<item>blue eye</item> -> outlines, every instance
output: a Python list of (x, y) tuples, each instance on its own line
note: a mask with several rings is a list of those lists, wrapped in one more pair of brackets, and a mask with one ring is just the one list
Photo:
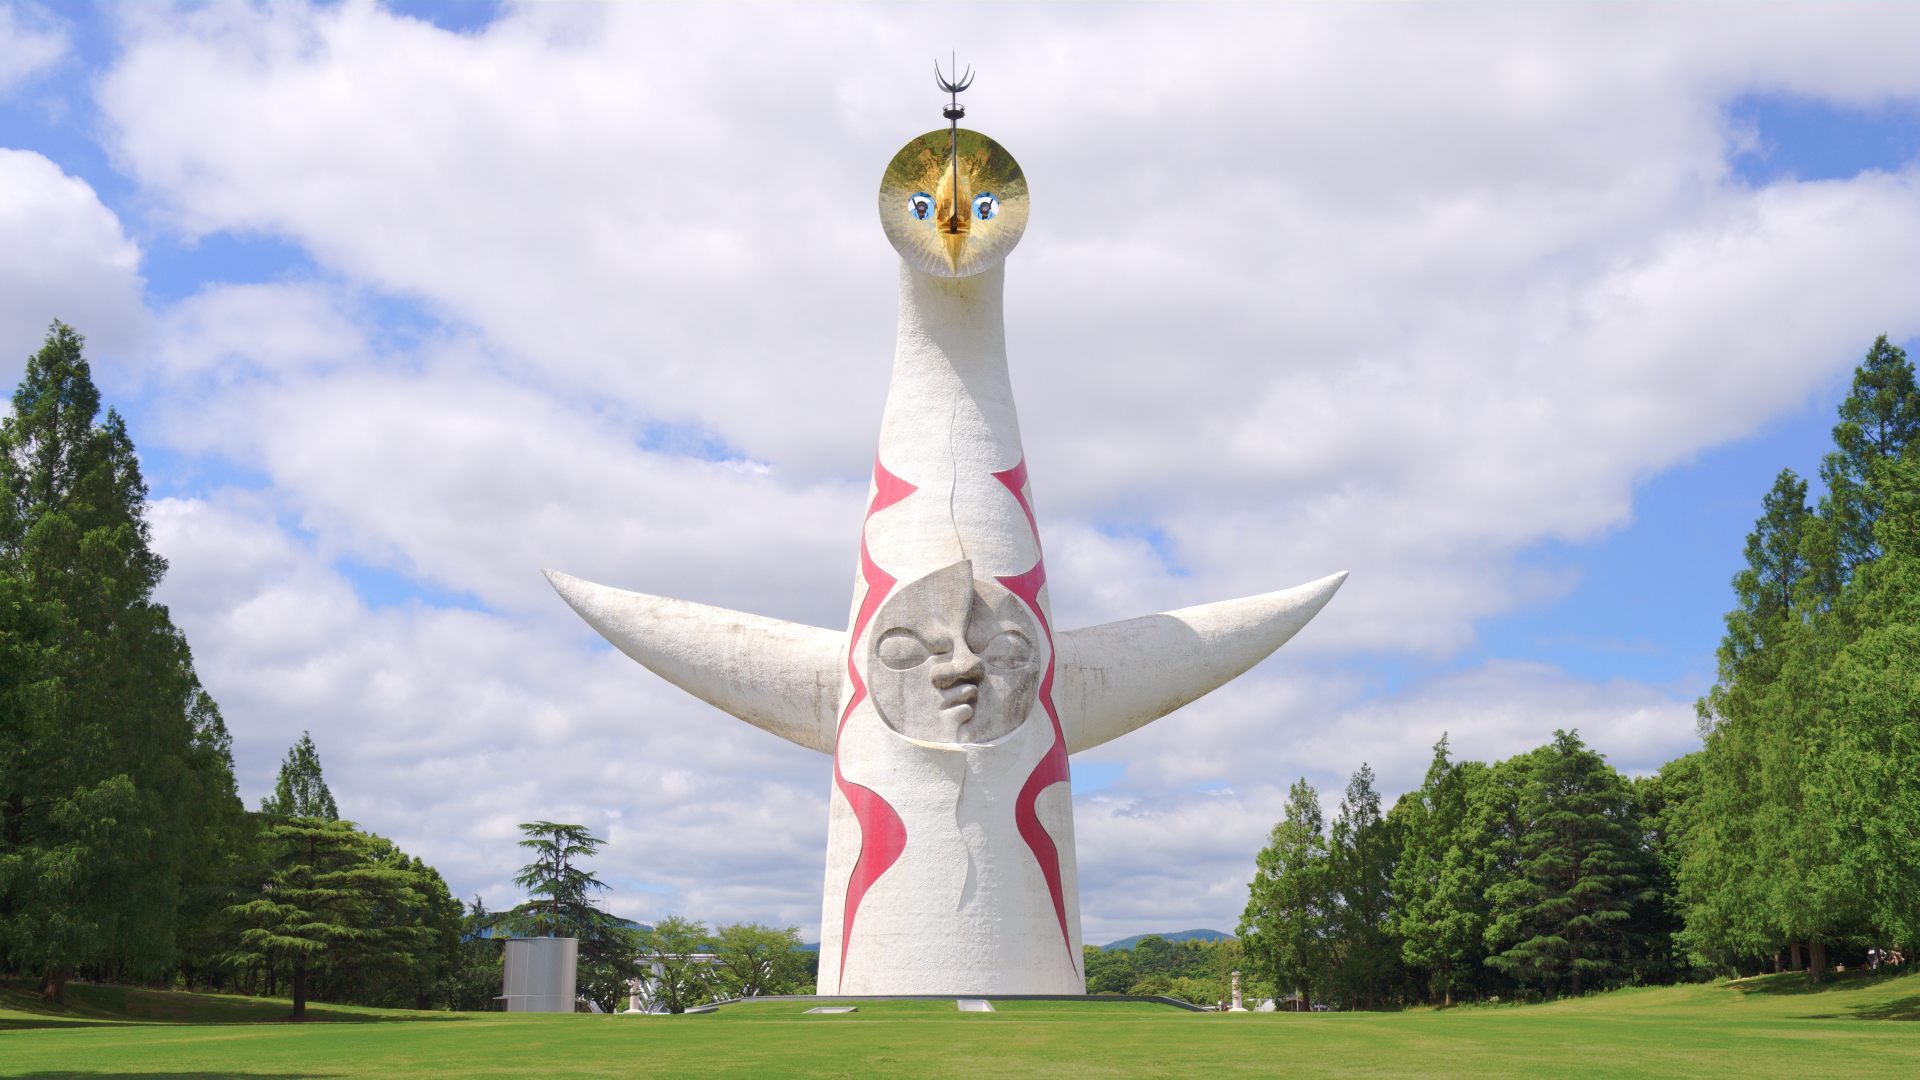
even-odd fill
[(931, 217), (934, 207), (934, 202), (931, 196), (923, 192), (917, 192), (909, 197), (908, 208), (911, 215), (917, 220), (926, 220)]
[(979, 194), (973, 201), (973, 208), (976, 217), (981, 220), (989, 220), (996, 216), (999, 210), (999, 201), (991, 192)]

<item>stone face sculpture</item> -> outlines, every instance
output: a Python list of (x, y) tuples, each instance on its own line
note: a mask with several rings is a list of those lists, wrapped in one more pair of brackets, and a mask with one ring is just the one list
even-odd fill
[(1084, 993), (1068, 759), (1169, 713), (1240, 674), (1279, 647), (1327, 603), (1346, 575), (1336, 574), (1296, 588), (1066, 632), (1054, 631), (1034, 502), (1008, 375), (1002, 316), (1004, 261), (1028, 220), (1027, 182), (1011, 155), (984, 135), (958, 129), (955, 125), (911, 141), (889, 165), (879, 193), (883, 226), (902, 257), (896, 353), (860, 541), (848, 630), (834, 631), (600, 586), (548, 570), (549, 580), (572, 607), (614, 645), (668, 681), (763, 730), (833, 757), (818, 990), (819, 994), (1077, 994)]

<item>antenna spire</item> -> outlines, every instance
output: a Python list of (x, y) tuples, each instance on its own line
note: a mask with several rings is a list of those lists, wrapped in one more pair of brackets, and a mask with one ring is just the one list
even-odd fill
[(951, 79), (943, 73), (936, 58), (935, 62), (937, 86), (950, 94), (950, 100), (942, 115), (950, 121), (950, 167), (952, 171), (952, 196), (954, 200), (947, 224), (947, 232), (960, 232), (963, 221), (963, 210), (958, 204), (960, 189), (958, 175), (957, 123), (965, 114), (964, 106), (958, 104), (957, 95), (969, 87), (975, 76), (970, 64), (964, 74), (958, 74), (957, 54), (950, 54), (950, 69), (959, 76)]
[[(957, 125), (957, 120), (964, 116), (965, 110), (957, 101), (957, 94), (967, 89), (973, 81), (974, 73), (970, 64), (964, 74), (955, 79), (949, 79), (942, 70), (936, 59), (936, 78), (939, 89), (950, 94), (950, 103), (943, 111), (943, 116)], [(950, 68), (959, 74), (956, 55), (950, 54)]]

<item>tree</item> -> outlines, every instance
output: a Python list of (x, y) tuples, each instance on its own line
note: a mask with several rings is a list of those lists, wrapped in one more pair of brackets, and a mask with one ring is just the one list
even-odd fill
[(1391, 827), (1383, 818), (1371, 768), (1364, 762), (1347, 786), (1330, 835), (1328, 869), (1329, 894), (1335, 902), (1330, 908), (1330, 935), (1338, 958), (1332, 977), (1344, 1000), (1371, 1008), (1383, 1006), (1397, 967), (1400, 945), (1391, 932), (1393, 901), (1392, 883), (1398, 847)]
[(1778, 474), (1771, 490), (1764, 496), (1762, 515), (1747, 538), (1745, 550), (1746, 565), (1732, 580), (1739, 606), (1725, 616), (1726, 633), (1720, 651), (1721, 683), (1707, 700), (1715, 713), (1725, 710), (1724, 694), (1731, 693), (1750, 665), (1769, 653), (1767, 648), (1785, 633), (1799, 591), (1808, 574), (1808, 561), (1804, 550), (1810, 515), (1806, 504), (1807, 484), (1789, 468)]
[(12, 414), (0, 421), (0, 654), (0, 931), (0, 964), (38, 977), (44, 994), (58, 1000), (69, 977), (155, 978), (175, 965), (187, 920), (205, 913), (228, 868), (223, 841), (241, 827), (226, 730), (195, 675), (187, 643), (152, 596), (167, 566), (150, 548), (145, 485), (126, 425), (112, 409), (103, 417), (80, 334), (56, 321), (13, 396)]
[(1276, 998), (1294, 990), (1307, 1000), (1325, 983), (1327, 918), (1328, 854), (1317, 793), (1303, 778), (1292, 784), (1285, 806), (1285, 818), (1273, 827), (1268, 845), (1256, 856), (1256, 870), (1238, 932), (1251, 974), (1274, 988)]
[(495, 1008), (495, 999), (503, 987), (503, 968), (501, 939), (490, 936), (498, 918), (488, 910), (477, 895), (466, 908), (461, 921), (459, 943), (452, 962), (442, 975), (439, 996), (446, 1008), (455, 1011), (488, 1011)]
[(318, 755), (309, 733), (303, 731), (301, 738), (288, 752), (279, 772), (273, 796), (263, 798), (261, 811), (271, 817), (313, 817), (330, 821), (339, 819), (337, 804), (324, 779)]
[(1402, 797), (1388, 817), (1396, 820), (1402, 848), (1393, 876), (1394, 932), (1400, 939), (1402, 960), (1425, 975), (1428, 998), (1448, 1005), (1469, 989), (1482, 969), (1486, 907), (1475, 847), (1468, 837), (1468, 794), (1487, 769), (1481, 762), (1451, 762), (1446, 735), (1441, 736), (1421, 788)]
[(1884, 555), (1862, 568), (1848, 586), (1848, 612), (1861, 632), (1841, 650), (1819, 679), (1818, 698), (1826, 726), (1816, 774), (1810, 778), (1810, 812), (1833, 828), (1841, 876), (1856, 895), (1881, 944), (1897, 945), (1914, 955), (1920, 950), (1920, 782), (1913, 763), (1920, 760), (1920, 450), (1910, 445), (1901, 458), (1883, 463), (1872, 475), (1884, 513), (1876, 520), (1876, 537)]
[(1516, 979), (1552, 992), (1564, 985), (1570, 994), (1616, 982), (1623, 971), (1625, 922), (1646, 893), (1638, 839), (1640, 832), (1628, 783), (1571, 732), (1556, 731), (1553, 743), (1534, 752), (1534, 764), (1522, 793), (1517, 874), (1490, 887), (1494, 915), (1487, 932), (1489, 943), (1501, 947), (1486, 963)]
[(580, 864), (598, 852), (604, 842), (583, 826), (541, 821), (520, 824), (524, 837), (518, 844), (534, 853), (534, 860), (523, 867), (514, 880), (529, 892), (531, 898), (502, 916), (501, 925), (513, 933), (530, 936), (566, 936), (578, 939), (578, 972), (584, 976), (584, 989), (604, 1008), (624, 995), (639, 944), (632, 932), (616, 917), (594, 906), (590, 895), (607, 887)]
[(419, 903), (420, 876), (410, 867), (391, 859), (391, 845), (355, 829), (352, 822), (305, 817), (272, 821), (263, 832), (273, 848), (269, 872), (253, 898), (231, 909), (250, 925), (240, 936), (240, 948), (248, 957), (272, 961), (285, 959), (291, 966), (292, 1020), (305, 1019), (309, 972), (318, 965), (345, 960), (352, 953), (389, 955), (418, 949), (432, 930), (412, 919), (383, 917), (383, 913), (405, 912)]
[(1820, 474), (1829, 491), (1822, 503), (1822, 516), (1832, 522), (1841, 580), (1846, 579), (1881, 552), (1874, 530), (1883, 510), (1870, 479), (1877, 464), (1898, 458), (1906, 447), (1920, 437), (1920, 393), (1914, 369), (1903, 349), (1892, 345), (1883, 333), (1877, 338), (1855, 372), (1850, 392), (1839, 408), (1839, 422), (1833, 430), (1835, 449), (1824, 458)]
[(590, 928), (579, 945), (576, 985), (579, 995), (608, 1013), (619, 1011), (629, 995), (638, 967), (644, 930), (614, 923)]
[(725, 996), (741, 998), (798, 993), (805, 968), (798, 930), (794, 927), (776, 929), (755, 923), (721, 925), (716, 932), (716, 949), (719, 969), (717, 987)]
[(534, 852), (534, 860), (524, 866), (514, 879), (531, 897), (504, 915), (501, 923), (513, 933), (525, 936), (573, 936), (586, 940), (598, 929), (616, 922), (611, 915), (594, 907), (589, 895), (607, 888), (600, 880), (579, 864), (597, 853), (604, 843), (584, 826), (541, 821), (520, 824), (524, 837), (518, 845)]
[(683, 1013), (689, 1008), (712, 1001), (716, 977), (714, 968), (698, 956), (712, 948), (711, 934), (704, 923), (670, 915), (639, 936), (638, 960), (642, 970), (652, 973), (641, 978), (650, 1004), (673, 1014)]
[(1083, 948), (1083, 967), (1088, 994), (1127, 994), (1138, 978), (1133, 963), (1132, 950), (1118, 949), (1105, 949), (1087, 944)]

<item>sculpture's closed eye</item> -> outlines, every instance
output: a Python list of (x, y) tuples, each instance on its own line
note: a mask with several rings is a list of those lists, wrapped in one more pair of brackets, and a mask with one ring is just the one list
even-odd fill
[(1030, 641), (1022, 634), (1014, 630), (1005, 630), (994, 637), (978, 654), (991, 667), (1002, 670), (1017, 670), (1030, 664), (1034, 657), (1034, 649)]
[(877, 643), (876, 656), (888, 668), (900, 671), (910, 670), (926, 662), (932, 655), (932, 650), (913, 631), (903, 628), (896, 628), (886, 632)]

